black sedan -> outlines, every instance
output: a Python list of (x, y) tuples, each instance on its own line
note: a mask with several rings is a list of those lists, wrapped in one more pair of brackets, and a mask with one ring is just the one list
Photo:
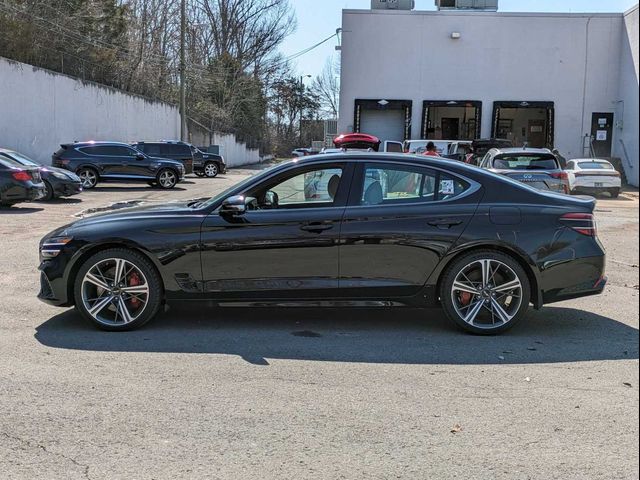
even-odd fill
[(26, 167), (15, 161), (7, 157), (0, 155), (0, 206), (10, 206), (22, 202), (27, 202), (40, 199), (45, 196), (45, 186), (41, 179), (39, 167)]
[(596, 235), (593, 200), (540, 191), (500, 175), (442, 158), (365, 152), (308, 157), (272, 167), (210, 199), (177, 204), (140, 207), (86, 218), (51, 232), (40, 242), (41, 300), (60, 307), (74, 305), (85, 318), (103, 330), (126, 330), (141, 326), (155, 316), (164, 302), (199, 300), (220, 305), (235, 302), (248, 304), (381, 305), (442, 306), (450, 319), (466, 330), (482, 334), (499, 333), (521, 320), (530, 304), (539, 309), (547, 303), (601, 293), (605, 285), (605, 253)]
[(24, 155), (14, 151), (4, 149), (0, 149), (0, 158), (8, 158), (24, 166), (29, 167), (38, 168), (45, 187), (45, 192), (43, 200), (50, 200), (61, 197), (73, 196), (82, 192), (82, 183), (79, 177), (73, 173), (66, 170), (50, 166), (45, 166), (38, 163)]

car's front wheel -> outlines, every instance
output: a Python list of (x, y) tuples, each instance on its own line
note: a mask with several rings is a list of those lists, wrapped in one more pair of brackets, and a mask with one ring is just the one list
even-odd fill
[(207, 162), (204, 166), (204, 173), (207, 178), (213, 178), (217, 176), (219, 172), (219, 170), (218, 165), (214, 162)]
[(74, 286), (75, 306), (84, 318), (100, 329), (111, 331), (122, 331), (135, 329), (143, 325), (156, 315), (161, 305), (163, 292), (161, 280), (150, 261), (137, 252), (131, 250), (116, 248), (98, 252), (85, 261), (77, 274)]
[(472, 333), (488, 335), (500, 333), (510, 328), (523, 318), (528, 308), (530, 300), (530, 283), (526, 272), (514, 258), (502, 253), (488, 250), (470, 253), (456, 260), (447, 269), (441, 282), (440, 299), (446, 315), (459, 326)]
[(76, 173), (80, 179), (82, 184), (83, 189), (92, 189), (97, 185), (98, 181), (98, 174), (93, 168), (87, 167), (81, 167)]
[(174, 188), (178, 181), (178, 177), (175, 171), (169, 168), (165, 168), (158, 172), (157, 179), (157, 183), (161, 188), (166, 189), (170, 189)]

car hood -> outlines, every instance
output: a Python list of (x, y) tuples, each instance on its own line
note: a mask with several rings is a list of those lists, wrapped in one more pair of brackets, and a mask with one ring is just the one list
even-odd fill
[(74, 180), (79, 180), (79, 178), (73, 173), (68, 170), (52, 166), (46, 165), (47, 166), (42, 166), (41, 169), (44, 172), (53, 172), (65, 175), (68, 178)]
[(179, 202), (174, 202), (159, 204), (134, 204), (134, 206), (127, 206), (133, 202), (122, 203), (118, 203), (92, 210), (82, 212), (83, 218), (71, 224), (70, 227), (83, 227), (93, 225), (99, 223), (155, 217), (182, 216), (183, 215), (201, 215), (201, 212), (193, 208), (192, 205), (202, 199)]

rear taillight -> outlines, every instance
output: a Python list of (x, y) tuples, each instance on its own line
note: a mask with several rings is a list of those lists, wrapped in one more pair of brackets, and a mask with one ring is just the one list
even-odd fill
[(562, 171), (560, 172), (553, 172), (549, 175), (555, 179), (560, 179), (562, 183), (564, 193), (569, 195), (570, 191), (569, 182), (569, 177), (567, 172), (566, 171)]
[(594, 216), (592, 214), (582, 213), (568, 213), (560, 216), (560, 222), (575, 231), (583, 235), (595, 237), (597, 234), (597, 228)]
[(568, 173), (564, 171), (560, 172), (553, 172), (549, 175), (553, 178), (556, 179), (567, 180), (568, 182)]
[(26, 171), (17, 171), (12, 173), (12, 175), (15, 180), (22, 181), (28, 181), (32, 180), (32, 177), (30, 173)]

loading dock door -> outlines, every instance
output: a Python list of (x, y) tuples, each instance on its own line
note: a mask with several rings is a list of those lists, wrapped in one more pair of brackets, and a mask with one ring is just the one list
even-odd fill
[(390, 140), (399, 141), (404, 141), (404, 114), (402, 110), (364, 110), (361, 115), (360, 131), (378, 137), (382, 142)]
[(612, 139), (613, 121), (614, 113), (593, 113), (592, 117), (591, 136), (592, 134), (594, 152), (595, 156), (606, 158), (611, 157)]
[(555, 111), (553, 102), (529, 101), (501, 101), (494, 103), (492, 137), (510, 139), (517, 148), (525, 144), (533, 148), (554, 148), (554, 131)]
[(390, 100), (382, 99), (378, 100), (366, 99), (355, 99), (354, 124), (353, 131), (356, 133), (364, 133), (377, 136), (381, 141), (397, 141), (401, 142), (411, 138), (411, 123), (412, 101), (408, 100)]

